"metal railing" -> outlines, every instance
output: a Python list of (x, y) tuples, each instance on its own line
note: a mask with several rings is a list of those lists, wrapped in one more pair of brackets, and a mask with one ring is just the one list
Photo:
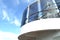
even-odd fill
[[(35, 12), (30, 15), (29, 15), (29, 17), (34, 15), (33, 15), (38, 14), (39, 16), (38, 16), (38, 21), (39, 19), (43, 18), (44, 20), (45, 18), (59, 18), (60, 17), (60, 12), (57, 13), (53, 15), (50, 15), (50, 17), (48, 17), (46, 16), (48, 14), (48, 12), (59, 9), (60, 10), (60, 8), (58, 8), (58, 5), (57, 4), (60, 4), (60, 2), (57, 3), (51, 3), (50, 5), (47, 5), (40, 11)], [(50, 6), (50, 5), (55, 5), (55, 4), (57, 5), (57, 8), (47, 8), (48, 6)], [(43, 14), (45, 12), (47, 13), (45, 15), (43, 15), (41, 17), (39, 17), (40, 15), (39, 15), (41, 13)], [(47, 8), (47, 9), (46, 8)], [(46, 17), (45, 17), (46, 16)], [(28, 18), (27, 18), (28, 19)], [(25, 25), (25, 24), (24, 25)]]
[[(33, 12), (30, 16), (29, 14), (29, 17), (33, 15), (38, 13), (38, 14), (42, 12), (47, 12), (59, 9), (60, 10), (60, 8), (58, 8), (58, 5), (57, 8), (53, 8), (52, 10), (52, 8), (46, 9), (48, 6), (52, 5), (59, 4), (60, 2), (56, 3), (51, 3), (50, 5), (46, 5), (45, 8), (40, 11), (38, 11), (34, 13)], [(60, 18), (60, 14), (59, 16), (60, 13), (59, 13), (58, 13), (54, 15), (58, 15)], [(46, 15), (44, 15), (43, 14), (41, 18), (44, 18), (42, 17)], [(53, 18), (53, 17), (52, 16), (52, 18)]]

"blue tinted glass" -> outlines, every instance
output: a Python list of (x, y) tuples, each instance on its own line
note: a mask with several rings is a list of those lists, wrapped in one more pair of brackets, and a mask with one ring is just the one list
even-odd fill
[(38, 18), (38, 12), (37, 14), (38, 10), (38, 4), (39, 3), (35, 2), (34, 3), (30, 5), (29, 12), (29, 22), (32, 21), (39, 19)]
[(55, 0), (56, 3), (59, 9), (60, 9), (60, 0)]
[(23, 13), (23, 15), (21, 25), (22, 26), (26, 23), (27, 17), (26, 19), (27, 13), (27, 8), (26, 8)]

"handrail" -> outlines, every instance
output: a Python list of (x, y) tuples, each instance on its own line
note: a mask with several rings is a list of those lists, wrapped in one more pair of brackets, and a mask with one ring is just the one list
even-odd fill
[(39, 11), (38, 11), (30, 15), (31, 16), (38, 13), (46, 11), (44, 12), (47, 12), (51, 10), (55, 10), (59, 8), (55, 8), (53, 9), (49, 9), (45, 10), (47, 9)]

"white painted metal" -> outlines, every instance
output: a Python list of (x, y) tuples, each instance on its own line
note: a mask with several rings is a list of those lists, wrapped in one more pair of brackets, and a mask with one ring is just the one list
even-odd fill
[(60, 18), (50, 18), (46, 19), (43, 19), (35, 21), (28, 23), (21, 27), (20, 35), (22, 35), (22, 34), (34, 31), (43, 30), (47, 30), (51, 29), (49, 30), (54, 29), (60, 29)]

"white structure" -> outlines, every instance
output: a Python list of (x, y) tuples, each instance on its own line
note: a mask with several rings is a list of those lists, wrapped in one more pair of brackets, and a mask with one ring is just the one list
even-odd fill
[[(20, 34), (18, 38), (19, 40), (60, 40), (60, 18), (57, 18), (58, 17), (59, 10), (58, 10), (57, 6), (54, 0), (40, 0), (41, 3), (41, 9), (42, 11), (41, 11), (43, 14), (42, 14), (43, 16), (41, 17), (42, 19), (39, 20), (37, 19), (37, 20), (35, 20), (36, 18), (39, 18), (37, 17), (37, 14), (35, 15), (34, 16), (32, 15), (32, 17), (31, 16), (29, 20), (30, 20), (30, 22), (28, 23), (28, 20), (26, 21), (27, 23), (25, 23), (25, 20), (24, 21), (22, 21), (23, 24), (22, 25), (21, 29), (20, 29)], [(32, 13), (32, 14), (34, 13), (34, 10), (36, 13), (40, 13), (35, 11), (40, 11), (36, 9), (37, 6), (36, 5), (35, 3), (34, 6), (32, 5), (32, 6), (28, 6), (28, 13), (29, 13), (29, 11), (30, 11), (30, 13)], [(31, 7), (31, 10), (29, 10), (29, 8)], [(43, 19), (43, 18), (47, 18), (47, 19)], [(24, 19), (26, 15), (23, 18)], [(38, 3), (39, 5), (38, 5), (39, 6), (40, 4)], [(32, 20), (34, 20), (33, 22)], [(47, 7), (45, 8), (45, 7)], [(38, 2), (38, 1), (37, 2)], [(35, 10), (36, 9), (36, 10)], [(26, 13), (26, 12), (25, 12)], [(29, 15), (28, 15), (29, 16)], [(28, 17), (27, 18), (28, 18)], [(34, 18), (35, 18), (35, 19)], [(32, 22), (31, 21), (32, 21)], [(24, 22), (24, 23), (23, 22)]]
[(60, 18), (52, 18), (50, 19), (43, 19), (35, 21), (28, 23), (22, 27), (21, 28), (20, 36), (19, 37), (18, 36), (19, 40), (60, 40), (60, 29), (59, 31), (60, 27)]

